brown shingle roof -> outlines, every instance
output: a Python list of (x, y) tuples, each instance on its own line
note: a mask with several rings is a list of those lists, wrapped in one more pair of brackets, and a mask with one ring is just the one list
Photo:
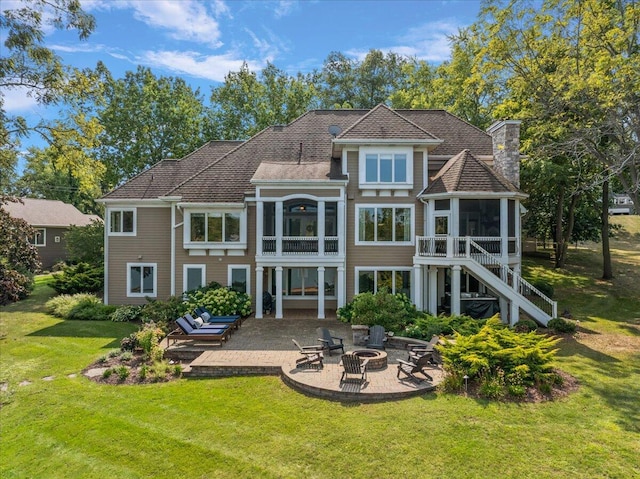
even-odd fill
[(18, 202), (9, 202), (1, 206), (6, 210), (11, 217), (23, 219), (32, 226), (49, 227), (69, 227), (70, 225), (83, 226), (90, 224), (92, 220), (102, 220), (96, 215), (90, 215), (80, 212), (75, 206), (56, 200), (22, 198), (22, 203)]
[(182, 182), (231, 150), (241, 145), (243, 141), (211, 141), (183, 158), (178, 160), (172, 159), (162, 160), (106, 195), (102, 198), (115, 199), (119, 198), (148, 199), (163, 196)]
[(467, 148), (448, 161), (420, 195), (425, 195), (460, 192), (489, 192), (493, 193), (520, 192), (517, 188), (505, 178), (473, 155)]
[(252, 181), (283, 181), (294, 180), (329, 181), (330, 163), (322, 162), (309, 163), (305, 162), (292, 164), (288, 162), (277, 163), (273, 162), (263, 162), (260, 164), (252, 178)]
[(492, 155), (492, 140), (488, 134), (442, 110), (402, 110), (394, 111), (383, 105), (371, 110), (314, 110), (306, 113), (288, 125), (269, 127), (245, 142), (212, 142), (179, 161), (164, 160), (105, 196), (104, 199), (131, 198), (156, 198), (160, 196), (181, 196), (184, 202), (243, 202), (246, 193), (251, 194), (254, 190), (251, 180), (261, 163), (291, 164), (304, 163), (326, 163), (326, 171), (340, 171), (335, 162), (331, 163), (333, 135), (329, 131), (329, 126), (337, 126), (342, 133), (340, 137), (347, 139), (389, 139), (444, 140), (431, 154), (452, 156), (467, 147), (474, 155)]
[(359, 120), (337, 137), (339, 139), (379, 139), (383, 140), (394, 139), (433, 140), (437, 140), (438, 138), (406, 118), (382, 104), (380, 104), (366, 114)]

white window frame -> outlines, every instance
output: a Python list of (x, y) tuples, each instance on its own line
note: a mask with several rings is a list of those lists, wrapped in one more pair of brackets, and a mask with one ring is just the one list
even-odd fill
[[(312, 269), (317, 271), (317, 266), (295, 266), (291, 265), (293, 266), (283, 268), (283, 281), (282, 285), (283, 289), (283, 298), (289, 300), (304, 300), (317, 299), (319, 295), (288, 295), (287, 292), (289, 290), (288, 277), (287, 269)], [(329, 300), (333, 300), (337, 299), (337, 295), (338, 293), (334, 287), (334, 295), (325, 294), (325, 299)], [(338, 280), (338, 272), (336, 267), (336, 283)], [(331, 267), (325, 267), (325, 275), (327, 270)], [(303, 292), (304, 290), (304, 284), (303, 286)]]
[[(157, 274), (158, 272), (157, 263), (126, 263), (126, 287), (127, 297), (149, 297), (153, 298), (157, 297)], [(153, 293), (137, 292), (131, 292), (131, 268), (138, 267), (142, 268), (147, 267), (153, 267)]]
[(229, 264), (228, 267), (227, 284), (229, 288), (232, 288), (232, 274), (233, 270), (244, 270), (246, 275), (246, 294), (251, 295), (251, 265)]
[[(108, 223), (107, 227), (108, 235), (111, 236), (136, 236), (137, 230), (137, 208), (109, 208), (107, 212), (107, 219)], [(123, 232), (124, 215), (122, 214), (125, 212), (133, 212), (133, 230), (130, 232)], [(120, 226), (119, 224), (120, 231), (114, 232), (112, 230), (112, 214), (117, 212), (121, 212)]]
[[(355, 244), (365, 246), (410, 246), (415, 244), (415, 209), (413, 204), (372, 204), (360, 203), (355, 205)], [(368, 208), (382, 208), (403, 209), (410, 209), (410, 228), (409, 241), (365, 241), (360, 238), (360, 227), (359, 223), (360, 217), (360, 210)]]
[[(413, 147), (371, 147), (359, 147), (359, 185), (360, 189), (401, 189), (405, 190), (413, 188)], [(373, 154), (378, 155), (378, 179), (380, 172), (379, 164), (380, 160), (380, 155), (392, 155), (395, 159), (395, 155), (406, 155), (406, 181), (402, 182), (379, 182), (381, 181), (371, 182), (367, 181), (366, 176), (366, 157)], [(392, 159), (392, 171), (395, 172), (395, 163)]]
[(201, 269), (201, 286), (207, 286), (206, 277), (206, 264), (183, 264), (183, 292), (188, 291), (187, 286), (188, 288), (187, 282), (188, 278), (187, 271), (189, 269)]
[(359, 282), (360, 278), (359, 277), (361, 272), (366, 271), (370, 271), (374, 273), (374, 293), (378, 291), (378, 287), (377, 283), (378, 279), (378, 272), (385, 271), (389, 271), (393, 273), (392, 280), (392, 293), (396, 294), (395, 273), (400, 272), (408, 272), (410, 278), (409, 293), (407, 296), (413, 301), (412, 295), (413, 283), (415, 279), (413, 276), (413, 268), (400, 266), (394, 267), (361, 266), (359, 267), (355, 267), (355, 277), (354, 281), (355, 285), (354, 294), (360, 294)]
[[(247, 249), (247, 214), (246, 209), (195, 209), (184, 213), (183, 244), (186, 249), (197, 248)], [(235, 214), (240, 216), (240, 237), (238, 241), (224, 241), (224, 219), (223, 222), (223, 232), (222, 241), (191, 241), (191, 214), (204, 214), (206, 219), (211, 213), (220, 214)], [(208, 228), (205, 222), (205, 233)]]
[[(32, 244), (37, 247), (46, 247), (46, 228), (34, 228), (35, 233), (34, 234), (32, 238), (33, 241)], [(38, 243), (37, 239), (40, 235), (41, 241), (39, 242)], [(38, 231), (42, 233), (38, 236)]]

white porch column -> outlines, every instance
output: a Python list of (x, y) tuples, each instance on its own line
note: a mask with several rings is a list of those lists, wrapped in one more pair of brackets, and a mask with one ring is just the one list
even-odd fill
[(344, 266), (338, 266), (337, 269), (336, 286), (337, 304), (337, 308), (343, 307), (346, 303), (346, 279), (345, 270)]
[(337, 222), (338, 244), (338, 254), (344, 257), (346, 253), (346, 207), (346, 202), (342, 199), (337, 202)]
[(259, 199), (256, 204), (256, 255), (260, 257), (263, 253), (263, 241), (264, 233), (263, 229), (264, 223), (264, 203)]
[(256, 305), (255, 318), (259, 319), (263, 318), (263, 300), (262, 295), (264, 286), (263, 285), (263, 274), (264, 268), (261, 266), (257, 266), (255, 270), (256, 274), (255, 290), (256, 292), (255, 299)]
[(459, 265), (455, 265), (450, 269), (452, 270), (451, 281), (451, 315), (459, 315), (461, 311), (460, 298), (461, 274), (461, 268)]
[(413, 283), (412, 292), (413, 302), (418, 310), (420, 311), (423, 309), (422, 292), (422, 265), (414, 265), (413, 270)]
[(510, 311), (509, 324), (510, 326), (514, 326), (519, 320), (519, 308), (515, 301), (511, 301), (510, 304)]
[(324, 319), (325, 317), (325, 267), (321, 266), (317, 268), (318, 286), (318, 319)]
[(515, 209), (514, 216), (515, 233), (516, 243), (516, 254), (518, 258), (518, 264), (520, 264), (522, 251), (522, 237), (521, 226), (520, 205), (520, 201), (516, 198), (514, 208)]
[(282, 248), (283, 226), (283, 202), (281, 201), (276, 202), (275, 217), (276, 224), (275, 225), (276, 247), (276, 255), (281, 257), (282, 253)]
[(508, 264), (508, 198), (500, 198), (500, 228), (501, 248), (502, 264)]
[(324, 256), (325, 248), (325, 201), (323, 200), (317, 202), (317, 225), (318, 247), (318, 256)]
[(276, 304), (275, 319), (283, 319), (283, 267), (279, 266), (275, 268), (276, 274)]
[(428, 273), (428, 310), (431, 315), (437, 316), (438, 312), (438, 272), (437, 267), (433, 266), (429, 266)]
[(503, 323), (508, 324), (509, 320), (509, 301), (508, 301), (502, 296), (500, 296), (499, 299), (500, 314), (501, 320)]
[(459, 198), (452, 198), (450, 206), (450, 216), (449, 220), (451, 223), (449, 226), (451, 236), (458, 237), (460, 234), (460, 230), (459, 226), (460, 222), (459, 220), (460, 216), (459, 207)]

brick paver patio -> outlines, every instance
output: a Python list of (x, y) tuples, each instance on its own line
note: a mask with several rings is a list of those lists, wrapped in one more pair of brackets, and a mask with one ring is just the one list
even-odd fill
[(333, 319), (314, 319), (298, 313), (296, 319), (248, 318), (223, 346), (214, 346), (203, 343), (194, 345), (192, 341), (179, 341), (166, 350), (169, 357), (180, 358), (184, 363), (185, 358), (193, 359), (185, 371), (186, 375), (200, 377), (260, 374), (280, 375), (287, 384), (307, 394), (333, 399), (361, 401), (395, 399), (425, 393), (433, 389), (443, 380), (442, 368), (433, 368), (428, 371), (434, 381), (417, 382), (397, 379), (397, 359), (407, 360), (407, 350), (387, 347), (387, 367), (381, 370), (368, 371), (367, 381), (362, 384), (358, 381), (347, 381), (340, 383), (342, 368), (339, 364), (341, 351), (334, 351), (332, 356), (324, 352), (324, 368), (319, 370), (314, 369), (296, 368), (296, 359), (301, 357), (291, 339), (295, 339), (301, 345), (318, 345), (316, 327), (327, 327), (334, 336), (343, 337), (346, 351), (363, 348), (363, 346), (354, 346), (350, 324), (343, 323)]

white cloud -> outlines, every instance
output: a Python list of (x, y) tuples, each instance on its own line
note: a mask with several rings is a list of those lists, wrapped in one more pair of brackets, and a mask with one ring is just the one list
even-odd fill
[(245, 32), (250, 36), (254, 47), (258, 52), (258, 56), (265, 61), (272, 61), (282, 53), (288, 51), (288, 48), (280, 38), (271, 31), (265, 28), (266, 35), (263, 39), (249, 29), (245, 28)]
[(441, 21), (437, 22), (430, 22), (418, 27), (411, 27), (399, 40), (401, 44), (390, 49), (396, 52), (415, 57), (422, 60), (440, 62), (450, 58), (451, 47), (448, 37), (457, 34), (459, 30), (463, 26), (453, 21)]
[(171, 31), (171, 37), (180, 40), (187, 40), (210, 45), (216, 48), (221, 47), (219, 25), (215, 18), (209, 15), (205, 6), (198, 2), (187, 0), (178, 2), (167, 0), (141, 1), (130, 1), (131, 6), (135, 9), (135, 17), (153, 27), (159, 27)]
[(243, 61), (246, 61), (252, 71), (263, 69), (264, 64), (251, 60), (244, 60), (236, 58), (233, 54), (215, 55), (208, 56), (192, 51), (188, 52), (178, 51), (146, 51), (137, 61), (151, 66), (164, 68), (179, 73), (218, 82), (223, 82), (225, 76), (231, 71), (238, 71), (242, 65)]
[(288, 15), (296, 8), (297, 8), (298, 2), (293, 0), (281, 0), (277, 2), (277, 5), (274, 10), (274, 14), (276, 18), (281, 18)]
[(39, 107), (37, 100), (28, 94), (28, 88), (15, 88), (11, 89), (0, 89), (0, 93), (3, 97), (4, 104), (3, 107), (5, 111), (13, 114), (20, 113), (31, 113)]

